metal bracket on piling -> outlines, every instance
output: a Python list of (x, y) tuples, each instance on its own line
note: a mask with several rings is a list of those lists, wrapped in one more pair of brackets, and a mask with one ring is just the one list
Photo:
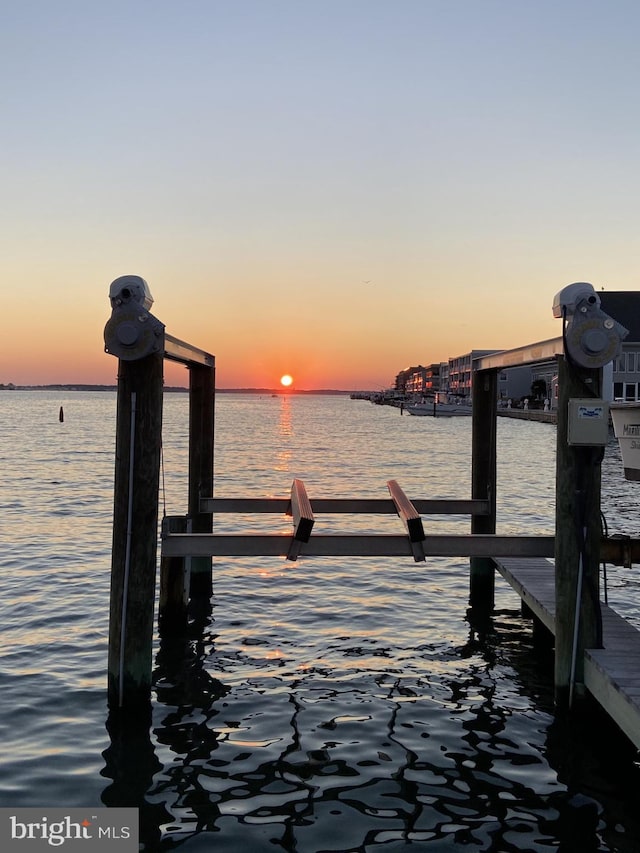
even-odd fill
[(415, 562), (426, 561), (423, 543), (426, 538), (423, 527), (422, 518), (412, 503), (395, 480), (388, 480), (387, 486), (396, 509), (398, 515), (403, 522), (408, 534), (411, 548)]

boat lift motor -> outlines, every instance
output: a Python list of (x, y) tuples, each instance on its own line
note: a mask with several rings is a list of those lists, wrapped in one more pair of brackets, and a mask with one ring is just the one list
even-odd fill
[(104, 328), (105, 351), (121, 359), (129, 361), (140, 359), (155, 352), (164, 351), (164, 325), (149, 312), (154, 301), (147, 283), (142, 277), (135, 275), (124, 275), (111, 282), (109, 294), (112, 310), (112, 314)]
[(622, 341), (630, 334), (627, 329), (602, 310), (600, 298), (590, 283), (578, 282), (567, 286), (556, 294), (553, 304), (553, 317), (563, 318), (564, 324), (563, 335), (566, 353), (573, 362), (582, 367), (589, 368), (600, 368), (610, 362), (619, 354)]
[(109, 296), (112, 308), (118, 307), (132, 301), (142, 305), (145, 310), (150, 311), (154, 301), (147, 282), (142, 277), (135, 275), (126, 275), (118, 278), (111, 283), (109, 291)]

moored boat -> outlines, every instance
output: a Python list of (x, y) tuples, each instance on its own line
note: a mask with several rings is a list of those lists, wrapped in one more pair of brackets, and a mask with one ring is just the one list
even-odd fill
[(640, 481), (640, 402), (623, 403), (610, 403), (610, 409), (615, 435), (619, 442), (624, 469), (625, 479), (630, 480)]

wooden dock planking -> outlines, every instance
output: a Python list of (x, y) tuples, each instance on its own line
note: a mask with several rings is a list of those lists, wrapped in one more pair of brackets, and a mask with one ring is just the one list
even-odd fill
[[(605, 603), (601, 603), (604, 649), (585, 649), (584, 670), (585, 687), (636, 747), (640, 750), (640, 632)], [(555, 571), (553, 563), (547, 559), (527, 558), (495, 558), (494, 562), (498, 571), (520, 596), (522, 600), (550, 631), (555, 634)]]
[(555, 578), (554, 565), (548, 559), (532, 558), (494, 558), (494, 562), (498, 571), (520, 596), (522, 600), (530, 609), (551, 632), (555, 634)]

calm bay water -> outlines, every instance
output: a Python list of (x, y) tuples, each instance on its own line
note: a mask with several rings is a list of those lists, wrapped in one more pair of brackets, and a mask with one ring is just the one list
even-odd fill
[[(450, 850), (499, 851), (640, 851), (640, 778), (632, 748), (604, 721), (589, 729), (554, 720), (550, 663), (532, 650), (530, 625), (520, 617), (518, 597), (499, 579), (492, 624), (472, 627), (467, 618), (468, 560), (301, 559), (296, 563), (264, 558), (216, 560), (211, 614), (183, 648), (157, 645), (152, 731), (124, 742), (107, 732), (106, 678), (115, 412), (114, 393), (0, 393), (0, 609), (1, 613), (0, 674), (0, 806), (139, 805), (145, 850), (288, 851)], [(386, 497), (385, 480), (395, 477), (411, 497), (469, 497), (471, 419), (414, 418), (345, 397), (219, 395), (216, 406), (216, 492), (218, 496), (285, 496), (294, 477), (303, 478), (311, 497)], [(499, 419), (498, 533), (549, 533), (553, 530), (555, 427)], [(164, 479), (160, 513), (181, 514), (186, 510), (187, 395), (165, 396)], [(640, 535), (639, 485), (624, 482), (618, 449), (612, 440), (604, 456), (604, 505), (609, 531)], [(608, 567), (608, 602), (640, 627), (640, 576), (633, 570)], [(325, 516), (317, 520), (317, 531), (397, 532), (399, 522), (393, 517)], [(240, 519), (242, 529), (288, 531), (290, 519), (266, 517)], [(469, 520), (434, 518), (425, 520), (427, 530), (466, 532)], [(215, 519), (217, 531), (236, 530), (237, 518)]]

